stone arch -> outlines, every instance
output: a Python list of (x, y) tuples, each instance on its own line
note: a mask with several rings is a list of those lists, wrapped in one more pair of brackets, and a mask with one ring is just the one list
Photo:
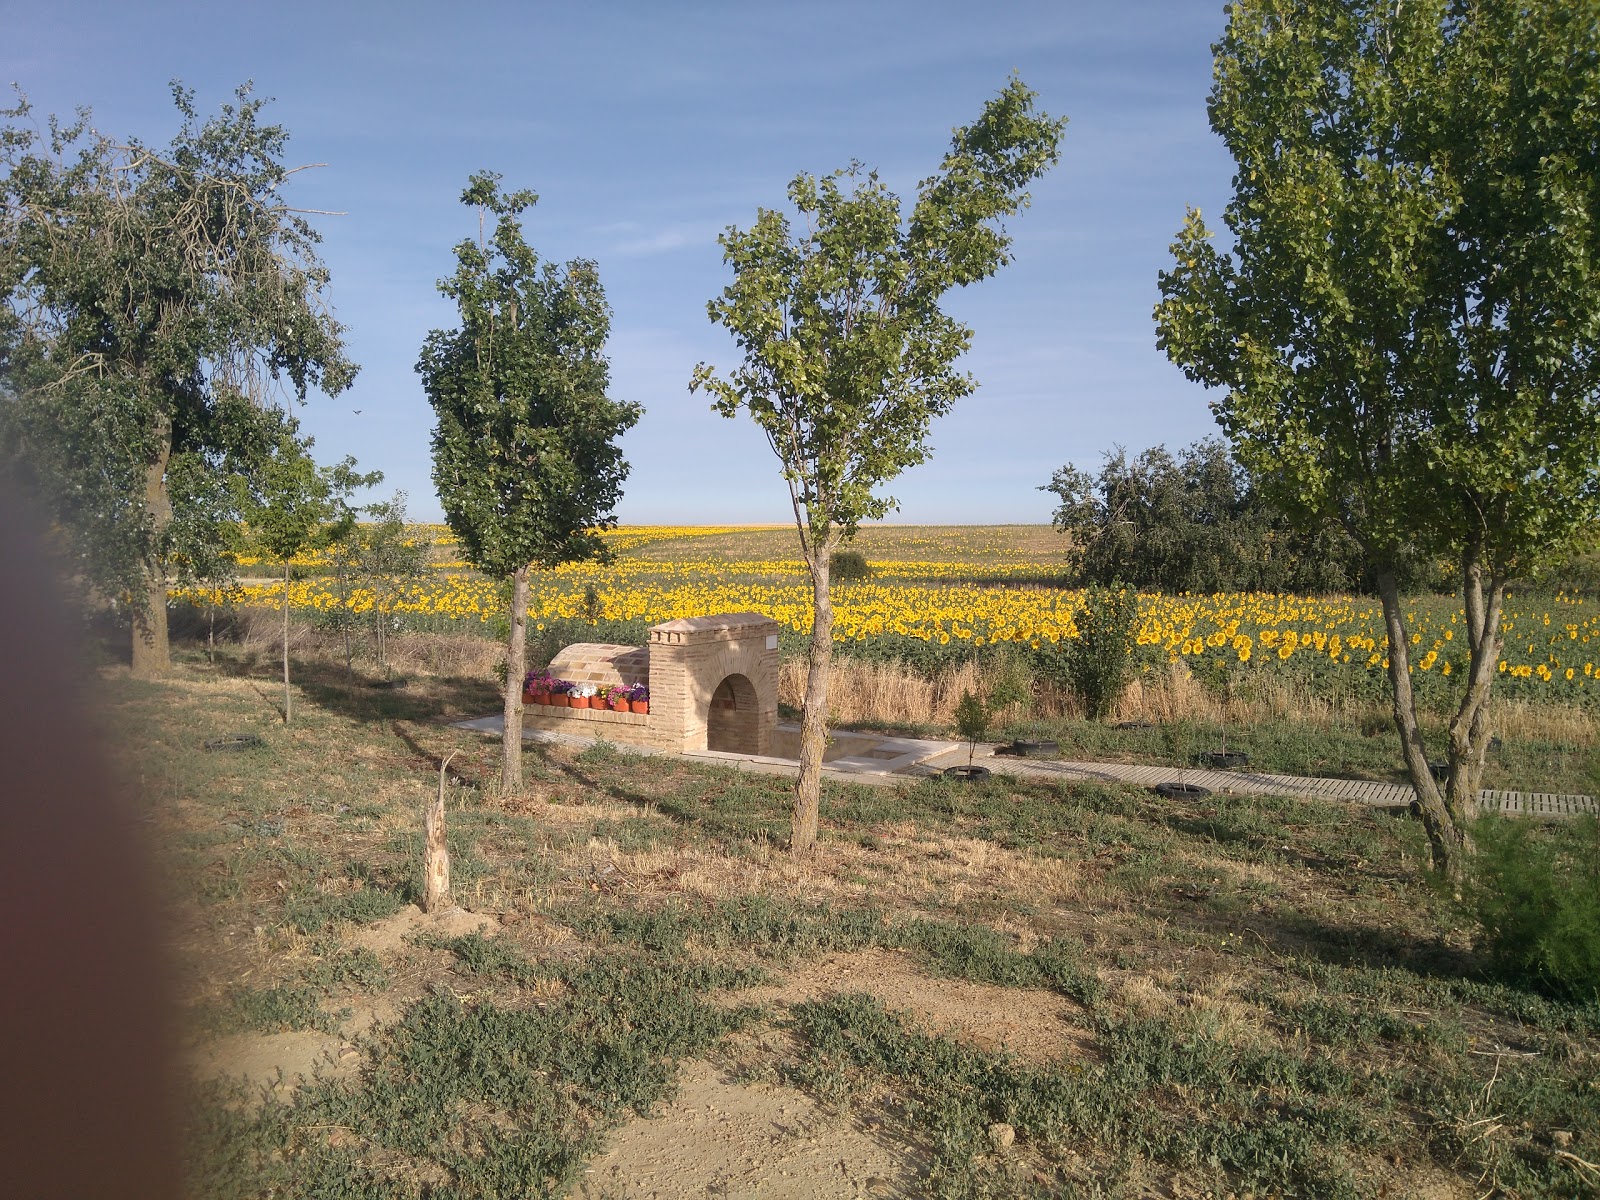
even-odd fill
[(762, 750), (759, 727), (760, 703), (754, 684), (743, 673), (728, 674), (716, 687), (710, 697), (706, 717), (706, 746), (707, 750), (746, 754), (760, 754)]
[[(755, 612), (741, 612), (675, 620), (652, 627), (648, 646), (652, 727), (658, 745), (680, 752), (722, 748), (724, 736), (734, 743), (733, 753), (771, 755), (777, 718), (779, 627), (773, 620)], [(709, 742), (714, 697), (726, 685), (732, 703), (719, 711), (718, 744)], [(727, 683), (734, 676), (743, 683)]]

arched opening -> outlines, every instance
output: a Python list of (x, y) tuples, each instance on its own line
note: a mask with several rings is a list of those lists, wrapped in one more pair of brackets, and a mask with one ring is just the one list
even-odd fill
[(743, 674), (733, 674), (725, 678), (717, 687), (712, 696), (707, 717), (707, 750), (749, 754), (759, 754), (758, 698), (754, 685)]

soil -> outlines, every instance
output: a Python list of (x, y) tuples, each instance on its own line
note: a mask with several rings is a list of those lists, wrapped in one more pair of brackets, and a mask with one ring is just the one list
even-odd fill
[[(358, 1069), (361, 1055), (354, 1039), (401, 1016), (400, 997), (386, 996), (347, 1007), (352, 1011), (342, 1024), (340, 1036), (311, 1031), (238, 1034), (212, 1039), (192, 1047), (187, 1056), (189, 1073), (198, 1080), (232, 1077), (257, 1088), (269, 1088), (282, 1099), (303, 1083), (319, 1078), (331, 1079), (349, 1076)], [(388, 963), (416, 955), (414, 940), (423, 937), (454, 937), (480, 930), (490, 934), (499, 923), (493, 915), (476, 914), (457, 907), (431, 915), (410, 904), (391, 917), (361, 928), (349, 940), (382, 956)]]
[[(683, 1064), (680, 1093), (662, 1116), (632, 1119), (613, 1134), (608, 1151), (591, 1162), (575, 1194), (585, 1200), (627, 1196), (641, 1200), (676, 1200), (721, 1195), (789, 1200), (920, 1195), (924, 1157), (888, 1117), (875, 1121), (870, 1108), (835, 1114), (798, 1090), (768, 1079), (749, 1079), (745, 1071), (699, 1061)], [(926, 1031), (946, 1033), (988, 1050), (1005, 1050), (1033, 1063), (1087, 1051), (1088, 1037), (1072, 1025), (1077, 1010), (1070, 1001), (1044, 990), (1006, 988), (925, 976), (906, 952), (875, 949), (831, 956), (797, 967), (782, 983), (720, 995), (721, 1004), (766, 1004), (780, 1011), (802, 1001), (848, 992), (867, 992), (890, 1008), (907, 1013)], [(770, 1056), (772, 1038), (767, 1043), (753, 1058)], [(792, 1042), (777, 1053), (793, 1054)]]
[(910, 1013), (918, 1026), (931, 1033), (944, 1033), (991, 1052), (1005, 1050), (1030, 1063), (1050, 1061), (1067, 1052), (1084, 1057), (1090, 1044), (1088, 1035), (1071, 1024), (1078, 1010), (1073, 1002), (1049, 990), (1009, 988), (928, 976), (919, 969), (908, 951), (872, 949), (853, 953), (831, 955), (797, 968), (781, 984), (745, 989), (722, 997), (724, 1003), (773, 1005), (786, 1008), (801, 1001), (852, 992), (869, 993), (888, 1008)]
[(495, 916), (469, 912), (459, 907), (453, 907), (432, 915), (423, 913), (416, 905), (408, 905), (392, 916), (363, 927), (351, 938), (352, 943), (385, 957), (406, 951), (411, 940), (428, 937), (455, 938), (479, 931), (490, 937), (499, 922)]
[(270, 1088), (281, 1098), (298, 1086), (317, 1077), (330, 1079), (349, 1076), (358, 1068), (360, 1055), (353, 1042), (309, 1030), (272, 1034), (244, 1034), (219, 1038), (196, 1050), (190, 1060), (191, 1073), (200, 1080), (228, 1077), (239, 1079), (256, 1088)]
[(660, 1118), (630, 1120), (611, 1137), (609, 1150), (592, 1160), (573, 1194), (583, 1200), (688, 1200), (711, 1196), (761, 1197), (765, 1200), (819, 1200), (824, 1197), (908, 1197), (914, 1195), (921, 1168), (896, 1137), (865, 1127), (851, 1114), (831, 1114), (802, 1092), (775, 1082), (741, 1082), (709, 1062), (684, 1063), (677, 1096)]

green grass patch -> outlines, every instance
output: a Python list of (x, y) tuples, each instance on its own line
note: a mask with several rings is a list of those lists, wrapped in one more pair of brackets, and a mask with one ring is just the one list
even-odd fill
[[(254, 1113), (218, 1114), (213, 1095), (191, 1131), (191, 1177), (211, 1196), (271, 1194), (417, 1197), (447, 1195), (464, 1199), (559, 1195), (570, 1185), (607, 1127), (630, 1113), (646, 1114), (672, 1095), (676, 1061), (704, 1051), (751, 1016), (706, 1003), (707, 992), (753, 981), (749, 973), (715, 967), (664, 965), (636, 954), (608, 954), (563, 971), (567, 994), (544, 1008), (509, 1009), (439, 994), (419, 1001), (370, 1044), (358, 1080), (320, 1083), (283, 1102), (270, 1098)], [(291, 1157), (279, 1152), (284, 1144), (297, 1147)]]
[(205, 1014), (201, 1021), (202, 1026), (217, 1034), (233, 1034), (250, 1032), (273, 1033), (310, 1030), (327, 1033), (335, 1032), (341, 1018), (340, 1014), (323, 1011), (321, 1004), (323, 989), (313, 985), (290, 985), (286, 984), (262, 989), (239, 987), (232, 990), (222, 1005)]

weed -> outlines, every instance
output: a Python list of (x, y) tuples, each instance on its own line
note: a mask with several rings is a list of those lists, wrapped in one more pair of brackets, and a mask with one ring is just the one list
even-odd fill
[[(683, 1056), (703, 1053), (720, 1037), (745, 1023), (750, 1013), (706, 1004), (707, 991), (748, 983), (749, 973), (706, 967), (665, 966), (631, 953), (594, 958), (565, 972), (567, 993), (546, 1007), (510, 1010), (440, 994), (424, 998), (369, 1043), (358, 1080), (326, 1081), (302, 1090), (288, 1103), (269, 1096), (255, 1113), (218, 1114), (210, 1105), (191, 1134), (197, 1177), (212, 1195), (256, 1195), (267, 1180), (283, 1178), (281, 1146), (293, 1145), (297, 1194), (356, 1196), (447, 1194), (468, 1200), (563, 1194), (606, 1127), (629, 1112), (648, 1113), (672, 1092), (674, 1063)], [(395, 1177), (382, 1164), (408, 1160), (429, 1165), (433, 1182)]]
[(362, 924), (392, 916), (407, 903), (407, 898), (391, 890), (368, 886), (362, 886), (353, 891), (341, 893), (307, 892), (291, 896), (285, 906), (284, 923), (307, 934), (320, 933), (335, 922), (346, 921)]
[(323, 992), (315, 986), (281, 985), (264, 989), (237, 987), (230, 992), (223, 1006), (205, 1015), (200, 1023), (214, 1032), (226, 1034), (248, 1032), (272, 1033), (309, 1030), (331, 1033), (336, 1031), (341, 1015), (327, 1013), (319, 1006)]
[(341, 950), (321, 959), (301, 973), (308, 985), (324, 989), (342, 986), (368, 992), (387, 990), (391, 983), (391, 977), (374, 952), (364, 947)]
[(845, 1099), (863, 1086), (894, 1087), (926, 1134), (934, 1156), (929, 1178), (939, 1195), (977, 1195), (992, 1169), (978, 1159), (989, 1123), (1005, 1122), (1039, 1154), (1088, 1139), (1121, 1146), (1174, 1165), (1208, 1167), (1250, 1184), (1296, 1193), (1355, 1198), (1361, 1189), (1336, 1152), (1340, 1146), (1381, 1146), (1393, 1139), (1380, 1117), (1393, 1106), (1320, 1057), (1241, 1053), (1161, 1024), (1100, 1022), (1106, 1061), (1089, 1065), (1072, 1062), (1030, 1068), (1009, 1055), (987, 1053), (949, 1038), (912, 1032), (871, 997), (857, 994), (801, 1004), (793, 1019), (809, 1050), (791, 1077), (825, 1097)]
[(1592, 1001), (1600, 1000), (1600, 821), (1590, 815), (1566, 828), (1541, 832), (1530, 822), (1491, 817), (1480, 821), (1474, 830), (1478, 851), (1471, 864), (1465, 905), (1478, 924), (1481, 942), (1495, 970), (1509, 979), (1526, 981), (1559, 996)]
[(503, 940), (485, 938), (481, 933), (475, 932), (459, 937), (440, 940), (437, 945), (452, 952), (474, 975), (501, 977), (523, 984), (530, 983), (539, 977), (538, 972), (522, 953)]
[(586, 747), (576, 755), (574, 761), (586, 767), (607, 766), (615, 765), (624, 753), (612, 742), (602, 736), (598, 736)]

